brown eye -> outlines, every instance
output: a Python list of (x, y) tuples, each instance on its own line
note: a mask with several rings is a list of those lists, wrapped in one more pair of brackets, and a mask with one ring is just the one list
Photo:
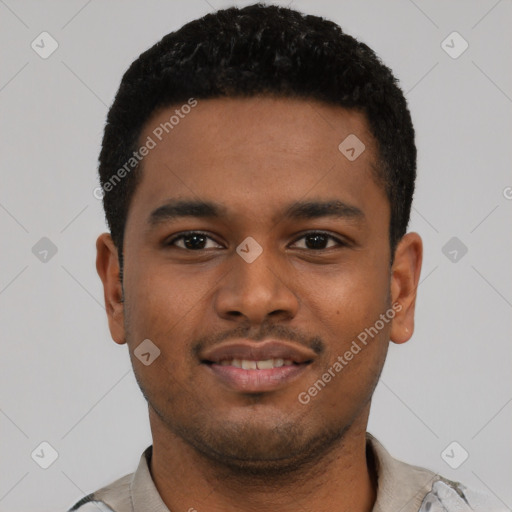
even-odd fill
[[(187, 250), (196, 251), (207, 249), (213, 247), (207, 247), (208, 241), (209, 239), (213, 242), (218, 246), (218, 244), (210, 237), (203, 233), (199, 232), (188, 232), (177, 236), (166, 242), (165, 246), (175, 246), (179, 248)], [(181, 245), (175, 242), (182, 242)]]
[(302, 248), (316, 250), (324, 250), (333, 247), (332, 245), (328, 247), (327, 245), (330, 239), (335, 242), (335, 246), (342, 246), (346, 245), (345, 243), (333, 236), (323, 232), (312, 232), (304, 235), (296, 241), (304, 239), (305, 241), (305, 247), (299, 247)]

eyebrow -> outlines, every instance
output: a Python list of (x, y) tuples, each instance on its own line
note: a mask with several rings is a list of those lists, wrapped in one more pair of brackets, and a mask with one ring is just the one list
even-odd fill
[[(223, 205), (209, 201), (197, 200), (171, 200), (152, 211), (148, 218), (148, 225), (155, 226), (161, 223), (187, 217), (218, 219), (228, 217), (228, 209)], [(277, 216), (277, 218), (293, 220), (315, 219), (318, 218), (329, 217), (356, 220), (363, 220), (365, 216), (362, 210), (354, 206), (334, 198), (333, 200), (300, 201), (292, 203), (285, 208), (284, 213)]]

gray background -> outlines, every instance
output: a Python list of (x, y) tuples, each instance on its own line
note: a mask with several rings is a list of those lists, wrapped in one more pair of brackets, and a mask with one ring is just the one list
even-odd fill
[[(30, 1), (0, 0), (0, 33), (2, 61), (0, 81), (1, 157), (0, 222), (2, 237), (0, 288), (0, 320), (2, 328), (0, 418), (0, 511), (63, 511), (83, 495), (135, 469), (143, 449), (151, 443), (146, 404), (133, 376), (126, 346), (115, 345), (108, 332), (100, 281), (95, 272), (95, 239), (105, 228), (101, 204), (92, 194), (97, 183), (96, 166), (105, 117), (124, 71), (140, 53), (185, 22), (231, 3), (213, 1)], [(512, 412), (511, 361), (512, 293), (511, 166), (512, 48), (510, 0), (460, 1), (294, 1), (290, 5), (302, 11), (329, 17), (374, 49), (396, 73), (408, 98), (417, 134), (419, 175), (410, 229), (420, 232), (426, 246), (418, 303), (416, 333), (411, 341), (401, 346), (392, 345), (375, 397), (368, 430), (380, 439), (394, 456), (495, 494), (509, 509), (512, 505)], [(470, 454), (458, 470), (449, 467), (440, 454), (455, 440)], [(45, 30), (60, 44), (50, 58), (42, 59), (30, 45)], [(58, 459), (45, 471), (30, 455), (45, 440), (58, 452)], [(440, 44), (456, 30), (470, 45), (456, 60), (449, 56)], [(43, 263), (31, 249), (43, 237), (49, 238), (58, 250)], [(444, 246), (454, 236), (469, 249), (464, 256), (458, 247), (456, 262)], [(460, 448), (455, 449), (451, 460), (460, 458)]]

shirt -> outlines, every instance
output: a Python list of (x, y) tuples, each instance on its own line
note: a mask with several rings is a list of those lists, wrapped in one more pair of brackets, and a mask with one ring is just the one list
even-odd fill
[[(373, 459), (377, 478), (377, 494), (373, 512), (510, 512), (503, 504), (492, 496), (484, 492), (469, 489), (460, 483), (449, 480), (427, 469), (411, 465), (393, 458), (376, 438), (366, 432), (366, 447), (370, 454), (369, 460)], [(126, 475), (94, 492), (89, 494), (76, 503), (68, 512), (170, 512), (162, 500), (154, 483), (149, 468), (152, 452), (152, 444), (142, 454), (136, 471)]]

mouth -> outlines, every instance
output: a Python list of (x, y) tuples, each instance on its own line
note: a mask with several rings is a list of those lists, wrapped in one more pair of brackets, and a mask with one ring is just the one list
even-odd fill
[(201, 362), (215, 379), (233, 390), (246, 393), (258, 393), (275, 390), (284, 386), (297, 379), (315, 359), (316, 355), (312, 350), (292, 344), (270, 340), (256, 343), (247, 341), (225, 344), (213, 348), (202, 355)]
[(238, 359), (235, 358), (231, 359), (222, 359), (218, 364), (221, 366), (231, 366), (237, 368), (241, 368), (245, 370), (267, 370), (275, 368), (279, 368), (285, 366), (291, 366), (295, 364), (301, 364), (299, 363), (294, 363), (291, 359), (275, 358), (257, 361), (248, 359)]

